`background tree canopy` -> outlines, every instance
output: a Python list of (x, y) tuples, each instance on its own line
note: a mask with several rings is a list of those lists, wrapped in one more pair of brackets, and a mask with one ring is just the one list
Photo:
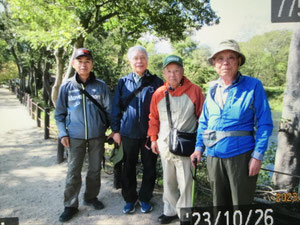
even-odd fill
[[(92, 0), (49, 0), (45, 1), (27, 0), (0, 0), (4, 10), (1, 11), (0, 30), (0, 82), (7, 81), (18, 76), (20, 81), (21, 88), (32, 95), (41, 98), (46, 104), (50, 104), (51, 86), (52, 94), (56, 93), (64, 77), (68, 77), (73, 74), (70, 62), (73, 49), (79, 47), (87, 47), (93, 51), (95, 59), (94, 70), (97, 76), (105, 81), (113, 90), (119, 78), (130, 71), (126, 55), (128, 48), (136, 44), (144, 45), (149, 53), (149, 70), (162, 77), (162, 60), (168, 54), (158, 54), (155, 50), (155, 42), (146, 42), (139, 39), (146, 33), (162, 38), (167, 38), (172, 42), (173, 53), (181, 56), (184, 60), (186, 76), (201, 87), (218, 76), (207, 61), (211, 51), (208, 47), (200, 45), (190, 38), (193, 29), (200, 29), (204, 24), (211, 25), (218, 23), (219, 19), (210, 7), (209, 1), (205, 0), (190, 1), (186, 0), (177, 1), (121, 0), (96, 1)], [(274, 31), (257, 36), (246, 42), (240, 43), (242, 51), (247, 58), (246, 63), (241, 69), (242, 73), (258, 78), (267, 86), (284, 86), (291, 33), (284, 31)]]

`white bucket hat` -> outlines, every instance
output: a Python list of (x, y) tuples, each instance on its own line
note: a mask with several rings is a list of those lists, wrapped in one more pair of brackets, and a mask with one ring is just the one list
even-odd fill
[(244, 64), (246, 59), (244, 55), (240, 52), (240, 49), (238, 43), (234, 40), (226, 40), (219, 43), (219, 44), (212, 54), (208, 59), (209, 62), (212, 66), (213, 64), (213, 60), (214, 56), (218, 53), (226, 50), (230, 50), (235, 52), (238, 53), (241, 58), (241, 67)]

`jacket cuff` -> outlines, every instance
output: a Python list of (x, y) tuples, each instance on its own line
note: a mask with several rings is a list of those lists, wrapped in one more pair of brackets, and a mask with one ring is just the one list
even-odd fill
[(157, 135), (152, 135), (154, 136), (150, 136), (150, 140), (153, 141), (157, 141), (158, 138)]
[(258, 160), (262, 160), (264, 156), (264, 155), (256, 151), (252, 151), (254, 152), (251, 154), (252, 158), (254, 158)]
[(202, 154), (204, 152), (204, 148), (199, 146), (196, 146), (195, 149), (195, 151), (200, 151)]

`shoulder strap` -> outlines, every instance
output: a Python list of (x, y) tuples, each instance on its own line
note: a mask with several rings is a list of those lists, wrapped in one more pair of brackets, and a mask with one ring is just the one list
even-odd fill
[(165, 91), (166, 97), (166, 104), (168, 119), (170, 129), (174, 128), (173, 127), (172, 117), (171, 113), (170, 106), (169, 94), (167, 90)]
[(102, 113), (104, 113), (104, 114), (106, 118), (102, 121), (104, 121), (105, 125), (109, 125), (107, 123), (107, 114), (103, 107), (99, 104), (99, 102), (92, 97), (85, 89), (79, 88), (80, 92), (86, 95), (89, 99), (91, 101), (97, 106)]
[(126, 110), (128, 106), (132, 100), (132, 99), (138, 95), (138, 93), (140, 93), (144, 87), (148, 86), (149, 84), (153, 82), (156, 77), (156, 75), (152, 75), (148, 78), (144, 80), (146, 81), (142, 82), (142, 83), (140, 87), (139, 87), (130, 94), (127, 98), (123, 100), (123, 111), (127, 111)]

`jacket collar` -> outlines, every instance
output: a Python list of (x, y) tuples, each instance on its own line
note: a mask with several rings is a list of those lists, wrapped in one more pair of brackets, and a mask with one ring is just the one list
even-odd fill
[(168, 90), (171, 95), (174, 96), (181, 96), (184, 92), (191, 87), (192, 83), (187, 77), (183, 76), (183, 80), (181, 81), (181, 85), (176, 88), (173, 90), (172, 91), (169, 87), (169, 83), (167, 82), (166, 81), (164, 85), (166, 89), (167, 90)]
[(76, 71), (74, 75), (71, 79), (72, 83), (77, 87), (81, 87), (81, 84), (87, 85), (87, 84), (91, 83), (96, 80), (95, 74), (92, 72), (90, 72), (90, 74), (86, 82), (84, 83), (80, 80), (79, 75)]
[[(141, 79), (144, 79), (146, 77), (152, 76), (152, 75), (148, 69), (147, 69), (142, 76)], [(128, 78), (134, 82), (134, 74), (136, 73), (132, 72), (131, 72), (128, 77), (130, 77)]]

